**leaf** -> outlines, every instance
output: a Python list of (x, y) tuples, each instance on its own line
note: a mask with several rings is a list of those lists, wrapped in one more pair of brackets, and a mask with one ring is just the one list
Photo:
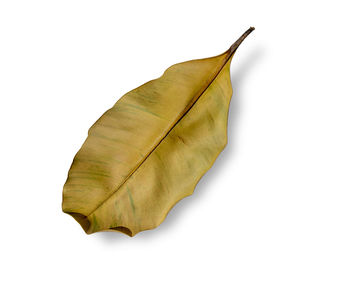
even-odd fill
[(163, 221), (171, 208), (181, 199), (192, 194), (197, 183), (203, 175), (212, 165), (227, 143), (227, 117), (232, 91), (230, 79), (230, 63), (233, 55), (240, 44), (255, 28), (250, 28), (224, 53), (218, 56), (176, 64), (167, 69), (160, 78), (150, 81), (124, 95), (113, 107), (103, 114), (89, 130), (87, 138), (73, 160), (63, 191), (62, 210), (77, 219), (87, 234), (99, 231), (116, 230), (132, 236), (141, 231), (155, 228)]

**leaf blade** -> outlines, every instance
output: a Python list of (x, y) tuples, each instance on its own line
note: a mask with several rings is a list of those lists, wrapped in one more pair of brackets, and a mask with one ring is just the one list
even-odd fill
[[(230, 62), (237, 47), (252, 30), (248, 30), (227, 52), (215, 57), (176, 64), (167, 69), (160, 78), (150, 81), (126, 94), (90, 128), (88, 137), (74, 159), (63, 193), (63, 211), (72, 215), (82, 226), (87, 233), (111, 229), (121, 230), (128, 235), (134, 235), (140, 231), (153, 228), (161, 223), (172, 206), (178, 201), (192, 193), (197, 182), (213, 163), (226, 144), (226, 134), (228, 106), (232, 94), (229, 73)], [(103, 174), (104, 177), (87, 177), (74, 178), (74, 173)], [(188, 169), (196, 175), (184, 177)], [(199, 129), (200, 133), (194, 137), (190, 136)], [(205, 138), (211, 136), (211, 142), (204, 142)], [(87, 158), (90, 162), (79, 161)], [(215, 114), (209, 111), (216, 109)], [(201, 156), (207, 157), (204, 161)]]

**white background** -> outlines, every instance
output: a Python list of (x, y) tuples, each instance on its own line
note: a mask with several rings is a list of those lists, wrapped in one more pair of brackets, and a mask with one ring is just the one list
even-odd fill
[[(348, 1), (245, 1), (153, 1), (47, 1), (9, 1), (0, 1), (0, 59), (1, 185), (0, 280), (279, 280), (350, 280), (350, 140), (349, 29), (350, 25)], [(192, 196), (180, 201), (158, 229), (141, 233), (132, 238), (119, 233), (101, 233), (86, 235), (78, 224), (61, 210), (61, 192), (73, 157), (85, 139), (89, 126), (125, 93), (149, 80), (160, 76), (167, 67), (178, 62), (217, 55), (223, 52), (251, 25), (257, 28), (239, 48), (232, 62), (231, 73), (234, 93), (229, 114), (229, 143), (212, 168), (201, 180)]]

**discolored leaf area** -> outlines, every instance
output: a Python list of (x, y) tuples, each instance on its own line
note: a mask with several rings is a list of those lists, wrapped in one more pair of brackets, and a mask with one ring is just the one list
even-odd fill
[(124, 95), (113, 107), (103, 114), (89, 130), (87, 138), (73, 160), (63, 191), (62, 210), (76, 219), (88, 234), (100, 231), (116, 230), (132, 236), (141, 231), (155, 228), (163, 221), (171, 208), (181, 199), (192, 194), (197, 183), (203, 175), (212, 165), (227, 143), (227, 119), (232, 90), (230, 79), (230, 62), (237, 48), (254, 28), (250, 28), (225, 52), (218, 56), (175, 64), (166, 70), (160, 78), (148, 82)]

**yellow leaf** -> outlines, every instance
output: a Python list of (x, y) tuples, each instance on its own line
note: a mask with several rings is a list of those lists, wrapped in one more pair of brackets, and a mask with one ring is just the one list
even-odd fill
[(250, 28), (224, 53), (218, 56), (176, 64), (167, 69), (160, 78), (150, 81), (124, 95), (113, 107), (103, 114), (89, 130), (87, 138), (73, 160), (63, 191), (62, 211), (73, 216), (88, 234), (99, 231), (116, 230), (132, 236), (141, 231), (155, 228), (163, 221), (171, 208), (181, 199), (192, 194), (197, 183), (203, 175), (212, 165), (227, 143), (227, 117), (232, 91), (230, 79), (230, 63), (233, 55), (240, 44), (255, 28)]

